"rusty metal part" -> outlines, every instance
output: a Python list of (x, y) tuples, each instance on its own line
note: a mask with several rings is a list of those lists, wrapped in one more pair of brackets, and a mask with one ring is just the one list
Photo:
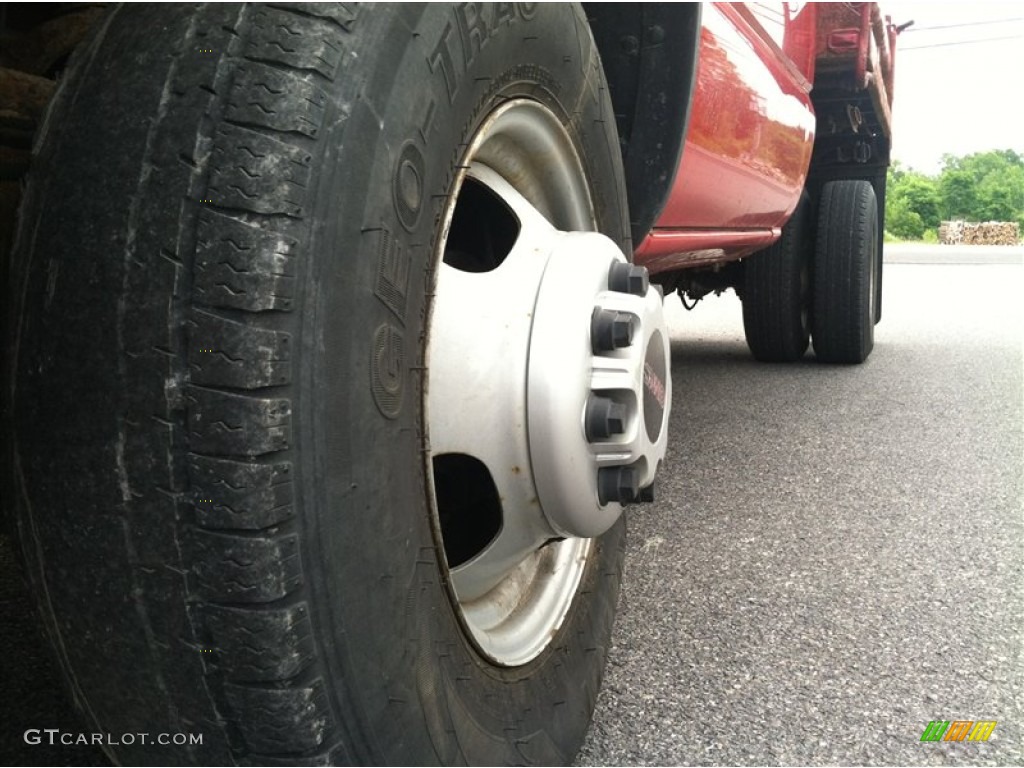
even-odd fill
[(883, 16), (877, 2), (820, 4), (818, 11), (818, 52), (815, 87), (819, 89), (834, 89), (864, 93), (870, 100), (871, 109), (876, 117), (878, 128), (886, 138), (891, 137), (892, 115), (892, 91), (894, 74), (896, 29), (888, 18)]
[(870, 25), (873, 3), (861, 3), (860, 8), (860, 23), (858, 39), (858, 49), (855, 64), (855, 84), (858, 89), (864, 89), (868, 86), (867, 73), (871, 49), (871, 42)]

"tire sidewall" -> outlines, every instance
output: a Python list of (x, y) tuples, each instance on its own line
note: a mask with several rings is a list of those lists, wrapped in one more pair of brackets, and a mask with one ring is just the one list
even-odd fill
[(859, 323), (861, 331), (861, 347), (865, 359), (873, 349), (876, 305), (877, 260), (878, 252), (878, 222), (876, 197), (870, 183), (861, 181), (858, 185), (858, 196), (864, 200), (863, 204), (866, 210), (867, 222), (864, 232), (856, 233), (860, 240), (855, 246), (858, 261), (856, 268), (862, 272), (861, 289), (867, 293), (861, 302), (862, 316)]
[[(328, 138), (317, 194), (312, 264), (307, 277), (302, 347), (314, 364), (305, 369), (296, 411), (304, 505), (310, 516), (304, 551), (313, 553), (314, 622), (334, 682), (335, 711), (348, 713), (374, 746), (371, 760), (419, 761), (432, 752), (441, 762), (560, 761), (570, 759), (583, 737), (596, 696), (604, 655), (597, 646), (606, 641), (613, 618), (624, 533), (621, 523), (595, 544), (576, 599), (558, 635), (540, 657), (522, 668), (498, 668), (483, 659), (463, 632), (442, 578), (440, 546), (432, 529), (423, 459), (424, 350), (437, 242), (443, 214), (464, 150), (486, 115), (509, 98), (534, 98), (562, 118), (584, 164), (600, 229), (628, 251), (628, 228), (618, 144), (598, 61), (584, 20), (575, 6), (516, 4), (506, 17), (497, 6), (485, 10), (485, 34), (476, 19), (462, 17), (467, 8), (393, 6), (374, 21), (380, 28), (353, 57), (359, 63), (359, 83), (340, 100), (334, 134)], [(352, 712), (345, 700), (361, 702), (360, 712)]]
[(877, 212), (878, 208), (873, 188), (871, 188), (870, 201), (870, 226), (868, 230), (868, 240), (866, 244), (868, 277), (867, 282), (869, 292), (868, 312), (865, 324), (865, 343), (868, 353), (873, 349), (874, 341), (874, 331), (878, 315), (880, 276), (882, 267), (878, 233), (879, 219)]

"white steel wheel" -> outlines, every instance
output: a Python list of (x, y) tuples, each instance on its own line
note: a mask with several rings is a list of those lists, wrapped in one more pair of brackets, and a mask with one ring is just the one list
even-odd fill
[[(663, 422), (667, 417), (667, 334), (661, 331), (661, 296), (648, 286), (644, 270), (630, 266), (611, 240), (596, 232), (594, 207), (581, 160), (561, 121), (548, 107), (530, 99), (515, 99), (497, 108), (484, 120), (463, 157), (444, 216), (436, 253), (438, 268), (428, 331), (426, 416), (435, 527), (445, 552), (448, 584), (464, 628), (484, 657), (501, 666), (523, 665), (540, 655), (552, 640), (572, 604), (596, 536), (615, 523), (623, 503), (634, 500), (640, 487), (649, 485), (665, 448)], [(643, 384), (653, 378), (658, 398), (653, 428), (643, 428)], [(603, 349), (596, 337), (611, 334)]]

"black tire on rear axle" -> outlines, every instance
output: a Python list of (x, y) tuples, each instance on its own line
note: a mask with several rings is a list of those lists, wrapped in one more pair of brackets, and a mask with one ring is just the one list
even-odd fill
[(761, 362), (793, 362), (803, 357), (810, 340), (810, 252), (807, 201), (804, 197), (782, 230), (781, 238), (770, 247), (745, 260), (742, 304), (745, 336), (752, 355)]
[(820, 194), (814, 262), (814, 302), (812, 316), (812, 335), (815, 354), (818, 361), (828, 363), (858, 364), (864, 362), (873, 349), (876, 316), (878, 253), (878, 212), (875, 194), (870, 182), (859, 180), (843, 180), (825, 183)]

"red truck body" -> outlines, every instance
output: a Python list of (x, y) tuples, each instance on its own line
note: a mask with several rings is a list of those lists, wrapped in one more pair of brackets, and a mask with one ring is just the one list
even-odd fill
[(829, 4), (805, 3), (711, 3), (704, 9), (692, 113), (671, 195), (650, 233), (638, 247), (634, 259), (655, 274), (742, 258), (773, 243), (801, 197), (809, 173), (816, 128), (816, 115), (811, 95), (817, 72), (849, 74), (857, 89), (870, 93), (886, 135), (890, 130), (895, 31), (888, 19), (883, 20), (877, 3)]

